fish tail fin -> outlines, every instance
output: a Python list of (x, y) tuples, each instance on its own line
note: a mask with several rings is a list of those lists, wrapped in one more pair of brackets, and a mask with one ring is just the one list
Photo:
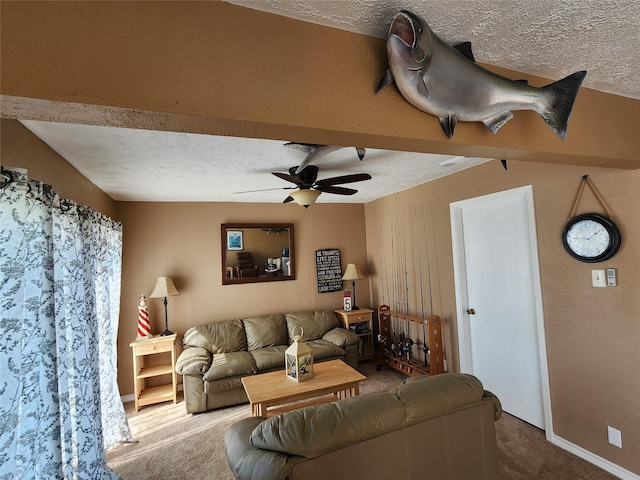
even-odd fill
[(566, 139), (567, 133), (568, 123), (576, 97), (583, 80), (588, 72), (580, 71), (541, 88), (547, 95), (548, 100), (540, 114), (545, 121), (560, 139)]

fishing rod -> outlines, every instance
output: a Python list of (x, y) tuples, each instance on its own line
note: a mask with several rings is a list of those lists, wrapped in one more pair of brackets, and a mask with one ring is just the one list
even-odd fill
[[(425, 241), (427, 252), (427, 272), (429, 293), (430, 311), (430, 315), (433, 315), (433, 299), (432, 292), (431, 275), (430, 264), (429, 243), (428, 238), (427, 225), (426, 214), (423, 205), (423, 220)], [(424, 322), (423, 325), (423, 333), (424, 343), (423, 348), (425, 368), (427, 366), (429, 349), (426, 339), (426, 328), (424, 328)], [(427, 328), (429, 328), (428, 321), (427, 322)], [(423, 317), (424, 320), (424, 314)]]

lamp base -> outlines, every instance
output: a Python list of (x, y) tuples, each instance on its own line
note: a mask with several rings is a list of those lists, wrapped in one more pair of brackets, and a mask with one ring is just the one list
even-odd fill
[(354, 305), (352, 305), (351, 309), (352, 311), (356, 311), (360, 309), (358, 306)]
[(169, 336), (174, 334), (174, 332), (171, 332), (168, 328), (168, 324), (167, 301), (167, 297), (164, 297), (164, 301), (165, 317), (165, 331), (159, 335), (162, 336)]

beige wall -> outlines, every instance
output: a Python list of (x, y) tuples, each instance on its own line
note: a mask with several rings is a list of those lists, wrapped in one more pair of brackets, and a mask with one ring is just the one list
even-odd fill
[[(131, 393), (129, 341), (134, 337), (137, 295), (151, 290), (156, 275), (173, 275), (183, 295), (169, 300), (171, 327), (180, 334), (189, 325), (228, 316), (339, 304), (339, 296), (315, 294), (312, 252), (317, 248), (340, 247), (344, 261), (366, 262), (373, 275), (383, 263), (406, 258), (405, 265), (415, 265), (419, 253), (423, 272), (429, 250), (434, 307), (446, 320), (447, 353), (451, 367), (457, 368), (453, 283), (448, 202), (531, 183), (535, 190), (555, 433), (638, 474), (639, 420), (638, 299), (639, 278), (638, 172), (511, 162), (507, 173), (494, 162), (361, 207), (315, 206), (306, 211), (295, 206), (272, 205), (257, 218), (251, 204), (118, 204), (114, 217), (124, 222), (124, 262), (119, 361), (121, 392)], [(444, 137), (436, 120), (409, 106), (393, 88), (377, 96), (372, 91), (385, 66), (383, 41), (244, 9), (221, 2), (179, 2), (2, 2), (2, 116), (279, 139), (342, 145), (356, 143), (369, 147), (588, 165), (638, 168), (640, 101), (582, 89), (573, 112), (567, 142), (559, 141), (533, 112), (520, 112), (494, 137), (480, 124), (460, 124), (453, 139)], [(268, 221), (295, 222), (299, 280), (261, 285), (220, 285), (219, 223), (235, 221)], [(620, 220), (624, 237), (622, 250), (606, 265), (618, 268), (620, 287), (598, 291), (589, 287), (589, 266), (572, 261), (564, 252), (558, 238), (580, 177), (589, 172)], [(71, 168), (57, 169), (60, 158), (24, 139), (24, 129), (2, 120), (2, 163), (28, 167), (31, 175), (52, 184), (61, 193), (109, 214), (113, 205)], [(624, 448), (620, 450), (605, 443), (607, 424), (621, 428)], [(363, 297), (364, 284), (358, 290), (358, 297), (374, 307), (381, 301), (383, 286), (374, 278), (371, 285), (372, 303)], [(162, 314), (159, 300), (150, 300), (154, 331), (160, 330)], [(416, 300), (416, 272), (401, 286)], [(379, 241), (391, 252), (381, 258), (376, 257)], [(544, 80), (531, 77), (531, 84), (540, 85)], [(366, 216), (366, 258), (364, 223)]]
[[(64, 195), (120, 219), (124, 226), (123, 277), (118, 359), (120, 389), (123, 396), (132, 392), (130, 341), (135, 337), (138, 294), (150, 292), (158, 275), (173, 275), (181, 295), (169, 299), (170, 328), (181, 336), (190, 325), (258, 313), (313, 308), (339, 308), (341, 293), (321, 294), (316, 293), (314, 251), (321, 248), (341, 248), (342, 263), (358, 262), (370, 277), (358, 283), (359, 303), (373, 307), (402, 295), (397, 285), (381, 284), (380, 268), (414, 267), (404, 286), (413, 312), (421, 312), (418, 264), (424, 276), (430, 269), (434, 310), (444, 318), (446, 354), (451, 371), (458, 369), (449, 209), (450, 202), (528, 184), (534, 186), (554, 427), (557, 435), (633, 472), (640, 473), (636, 451), (640, 450), (638, 401), (640, 325), (637, 320), (640, 275), (639, 171), (557, 166), (511, 161), (507, 172), (495, 161), (365, 205), (317, 205), (306, 210), (296, 205), (260, 205), (260, 215), (252, 204), (162, 203), (113, 202), (17, 122), (2, 119), (2, 164), (28, 168), (32, 176), (51, 184)], [(264, 284), (221, 286), (220, 223), (265, 221), (295, 223), (297, 280)], [(620, 287), (597, 290), (590, 287), (590, 266), (571, 260), (558, 240), (582, 174), (588, 173), (617, 216), (623, 235), (623, 247), (605, 266), (618, 269)], [(162, 300), (149, 299), (153, 332), (163, 330)], [(623, 450), (610, 446), (605, 439), (607, 424), (623, 430)], [(581, 211), (600, 208), (587, 191), (581, 204)], [(425, 305), (429, 304), (428, 289), (423, 289)]]
[[(0, 90), (6, 98), (2, 104), (5, 115), (43, 120), (262, 138), (336, 145), (363, 145), (369, 148), (574, 164), (639, 168), (637, 126), (640, 122), (640, 101), (582, 88), (574, 105), (567, 141), (559, 140), (535, 112), (519, 112), (494, 136), (479, 122), (459, 122), (453, 139), (444, 136), (437, 119), (414, 108), (392, 87), (376, 96), (375, 87), (387, 67), (385, 41), (217, 1), (69, 2), (15, 2), (2, 0), (0, 55), (2, 59)], [(493, 67), (490, 68), (512, 79), (526, 78), (532, 85), (542, 86), (551, 80)]]
[[(408, 298), (410, 311), (419, 313), (423, 310), (419, 275), (422, 270), (425, 311), (429, 312), (430, 299), (426, 273), (430, 269), (433, 312), (443, 317), (446, 355), (450, 369), (459, 370), (449, 204), (456, 201), (530, 184), (534, 191), (554, 431), (557, 435), (635, 473), (640, 473), (640, 399), (640, 323), (637, 318), (640, 307), (640, 186), (640, 169), (631, 172), (612, 169), (557, 166), (511, 161), (507, 172), (494, 161), (367, 204), (365, 209), (372, 306), (389, 302), (395, 310), (404, 307), (398, 303)], [(565, 252), (561, 240), (561, 232), (570, 212), (581, 177), (588, 174), (614, 213), (622, 232), (623, 242), (619, 253), (609, 260), (596, 266), (575, 261)], [(617, 268), (619, 287), (600, 289), (591, 287), (591, 268)], [(578, 213), (603, 210), (588, 188), (583, 195)], [(623, 431), (623, 450), (608, 445), (607, 438), (608, 424)]]
[[(358, 263), (367, 275), (364, 206), (355, 204), (316, 204), (306, 210), (296, 204), (259, 204), (237, 203), (156, 203), (114, 202), (63, 159), (16, 121), (3, 119), (0, 130), (2, 165), (29, 169), (29, 177), (51, 184), (61, 195), (75, 200), (123, 222), (123, 263), (120, 324), (118, 340), (118, 381), (121, 395), (133, 393), (132, 358), (129, 343), (136, 338), (138, 296), (142, 293), (149, 295), (158, 276), (171, 275), (181, 295), (169, 299), (169, 327), (181, 337), (189, 326), (257, 314), (318, 308), (337, 309), (342, 308), (342, 292), (317, 294), (315, 263), (315, 249), (340, 248), (343, 270), (348, 262)], [(236, 285), (222, 285), (221, 223), (294, 223), (296, 280)], [(156, 334), (164, 331), (164, 309), (161, 299), (148, 299), (152, 330)], [(363, 306), (369, 304), (368, 279), (358, 281), (358, 299)]]
[[(118, 353), (119, 385), (122, 395), (133, 393), (132, 362), (129, 344), (136, 336), (138, 296), (143, 293), (148, 296), (155, 284), (156, 276), (171, 275), (181, 295), (168, 299), (169, 327), (181, 338), (188, 327), (209, 322), (240, 318), (256, 314), (286, 312), (319, 308), (342, 309), (342, 292), (317, 293), (315, 251), (319, 249), (340, 248), (343, 269), (350, 262), (361, 264), (366, 275), (366, 243), (363, 205), (345, 204), (316, 204), (305, 210), (296, 204), (258, 204), (242, 203), (153, 203), (119, 202), (118, 215), (122, 219), (124, 236), (121, 313)], [(231, 285), (222, 285), (220, 224), (252, 222), (294, 223), (296, 279), (292, 281)], [(161, 299), (148, 299), (153, 334), (164, 331), (164, 308)], [(368, 281), (364, 279), (358, 282), (358, 299), (363, 306), (369, 304)]]

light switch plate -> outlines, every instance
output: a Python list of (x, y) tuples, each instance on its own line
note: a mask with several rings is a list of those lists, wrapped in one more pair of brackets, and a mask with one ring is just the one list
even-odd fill
[(606, 281), (605, 270), (591, 270), (592, 276), (592, 283), (593, 287), (606, 287)]
[(608, 426), (608, 439), (609, 443), (617, 447), (622, 448), (622, 440), (621, 431), (617, 429), (610, 426)]

